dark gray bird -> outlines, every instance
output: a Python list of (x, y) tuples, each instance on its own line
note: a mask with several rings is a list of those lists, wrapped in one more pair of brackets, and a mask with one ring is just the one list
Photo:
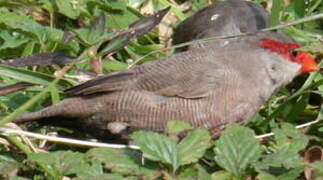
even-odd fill
[[(240, 0), (229, 0), (222, 2), (218, 2), (204, 8), (182, 22), (175, 28), (172, 38), (173, 38), (173, 44), (179, 44), (198, 39), (206, 38), (216, 36), (222, 36), (235, 35), (243, 33), (252, 33), (269, 26), (269, 13), (261, 6), (251, 2)], [(190, 46), (190, 48), (195, 47), (202, 44), (195, 44)], [(181, 48), (182, 51), (188, 48)], [(225, 41), (220, 41), (221, 44)]]
[(267, 32), (252, 36), (242, 37), (221, 46), (206, 45), (206, 48), (197, 48), (165, 58), (137, 66), (131, 69), (102, 76), (66, 90), (66, 92), (76, 96), (64, 100), (59, 103), (36, 112), (30, 113), (17, 117), (16, 122), (24, 122), (45, 119), (57, 119), (54, 121), (68, 121), (82, 127), (85, 132), (89, 132), (96, 136), (103, 136), (108, 133), (117, 134), (140, 129), (144, 129), (163, 132), (168, 120), (180, 120), (188, 122), (193, 126), (207, 128), (215, 134), (219, 133), (227, 124), (236, 122), (241, 123), (246, 121), (257, 112), (258, 108), (268, 100), (274, 92), (291, 81), (296, 75), (319, 70), (313, 58), (308, 53), (292, 51), (300, 46), (298, 44), (278, 42), (282, 39), (290, 39), (283, 34)]

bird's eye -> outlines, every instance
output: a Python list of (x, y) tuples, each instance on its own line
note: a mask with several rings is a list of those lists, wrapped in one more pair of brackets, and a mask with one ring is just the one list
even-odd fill
[(291, 49), (290, 52), (290, 54), (294, 57), (296, 57), (298, 53), (295, 49)]

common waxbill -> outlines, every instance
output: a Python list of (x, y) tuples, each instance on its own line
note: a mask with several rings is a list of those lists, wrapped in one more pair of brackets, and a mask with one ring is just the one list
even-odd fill
[[(217, 36), (224, 36), (235, 35), (243, 33), (252, 33), (264, 28), (268, 27), (270, 25), (269, 18), (269, 13), (261, 6), (257, 4), (247, 1), (239, 0), (229, 0), (222, 2), (217, 2), (213, 4), (202, 9), (182, 22), (175, 28), (172, 36), (173, 40), (173, 44), (178, 44), (183, 43), (194, 40), (199, 39)], [(202, 44), (196, 43), (192, 44), (194, 45), (189, 46), (190, 48), (197, 47)], [(188, 49), (186, 47), (179, 49), (182, 50)], [(221, 43), (225, 41), (220, 41)]]
[(318, 70), (317, 64), (308, 53), (293, 51), (301, 45), (281, 42), (280, 39), (289, 39), (283, 34), (264, 32), (254, 36), (240, 37), (230, 43), (219, 46), (206, 45), (206, 48), (198, 48), (176, 54), (170, 57), (143, 64), (127, 70), (102, 76), (70, 88), (65, 91), (75, 96), (64, 100), (59, 103), (36, 112), (24, 114), (16, 118), (16, 122), (24, 122), (43, 119), (56, 119), (56, 121), (69, 121), (78, 126), (82, 126), (84, 131), (99, 137), (109, 133), (117, 134), (142, 129), (157, 131), (164, 131), (167, 120), (180, 120), (188, 122), (193, 126), (207, 128), (216, 135), (229, 123), (241, 123), (246, 121), (257, 112), (258, 108), (268, 100), (274, 92), (291, 81), (297, 74), (306, 73)]

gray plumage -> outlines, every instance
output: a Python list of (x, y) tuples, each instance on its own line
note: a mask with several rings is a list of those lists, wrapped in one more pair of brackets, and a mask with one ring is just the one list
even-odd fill
[(17, 122), (23, 122), (42, 119), (60, 117), (55, 121), (61, 121), (68, 119), (83, 127), (85, 131), (100, 136), (107, 132), (118, 134), (125, 130), (147, 129), (157, 131), (164, 131), (167, 120), (180, 120), (188, 122), (196, 127), (208, 128), (214, 133), (219, 133), (221, 129), (231, 122), (245, 122), (257, 112), (258, 108), (266, 102), (274, 92), (291, 81), (299, 72), (300, 65), (292, 62), (281, 56), (259, 47), (259, 40), (264, 37), (269, 37), (276, 40), (287, 39), (286, 35), (268, 32), (253, 36), (238, 38), (230, 43), (219, 46), (208, 46), (180, 53), (167, 58), (154, 61), (124, 71), (112, 73), (89, 81), (66, 90), (66, 92), (74, 95), (77, 97), (68, 98), (57, 104), (46, 108), (37, 112), (24, 114), (16, 119)]
[[(222, 36), (235, 35), (243, 33), (252, 33), (269, 26), (269, 13), (261, 6), (251, 2), (239, 0), (230, 0), (222, 2), (218, 2), (204, 8), (182, 22), (175, 28), (172, 38), (173, 38), (173, 44), (178, 44), (183, 43), (194, 40), (199, 39), (216, 36)], [(189, 47), (191, 48), (201, 45), (196, 43), (192, 45)]]

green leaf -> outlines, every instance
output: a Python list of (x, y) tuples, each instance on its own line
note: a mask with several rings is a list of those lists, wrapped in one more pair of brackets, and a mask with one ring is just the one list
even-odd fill
[(294, 5), (294, 9), (296, 14), (297, 14), (298, 18), (300, 18), (304, 17), (305, 13), (305, 11), (306, 5), (304, 0), (295, 0), (293, 1)]
[(111, 33), (99, 33), (95, 30), (87, 28), (80, 28), (73, 31), (77, 34), (77, 37), (84, 43), (90, 46), (93, 45), (94, 45), (103, 40), (106, 39), (112, 35)]
[(45, 153), (36, 153), (28, 154), (28, 156), (27, 160), (30, 161), (35, 162), (47, 172), (51, 172), (51, 175), (55, 177), (60, 177), (64, 175), (77, 175), (81, 176), (86, 175), (99, 175), (103, 172), (101, 171), (102, 167), (97, 165), (97, 164), (90, 165), (84, 158), (84, 154), (78, 152), (64, 151), (55, 151), (57, 152)]
[[(55, 77), (43, 73), (35, 72), (28, 70), (20, 68), (13, 67), (5, 65), (0, 64), (0, 75), (3, 76), (9, 77), (17, 80), (31, 83), (43, 85), (49, 85), (53, 80), (54, 82)], [(65, 87), (71, 84), (67, 81), (63, 79), (61, 80), (60, 80), (58, 84)]]
[(159, 161), (172, 166), (174, 172), (179, 166), (181, 161), (180, 158), (179, 151), (177, 150), (175, 142), (171, 139), (157, 133), (151, 132), (138, 131), (134, 133), (131, 136), (137, 145), (139, 146), (143, 153), (143, 156), (148, 159), (155, 161)]
[(23, 44), (29, 41), (30, 41), (30, 39), (22, 36), (17, 33), (16, 34), (18, 35), (10, 35), (8, 31), (0, 31), (0, 38), (3, 39), (4, 42), (1, 44), (0, 49), (1, 50), (8, 48), (14, 48), (18, 47)]
[(293, 125), (286, 123), (282, 123), (281, 125), (281, 129), (276, 129), (273, 131), (275, 134), (275, 139), (277, 143), (277, 147), (275, 147), (281, 151), (298, 152), (304, 149), (307, 145), (309, 141), (309, 138), (305, 135), (299, 132)]
[(215, 160), (218, 164), (218, 165), (237, 176), (240, 176), (245, 174), (248, 167), (253, 166), (256, 161), (260, 158), (261, 151), (260, 147), (259, 142), (255, 139), (254, 134), (250, 129), (234, 124), (226, 129), (223, 134), (216, 143), (216, 147), (214, 148), (215, 156)]
[(167, 122), (167, 132), (170, 134), (177, 134), (183, 131), (190, 130), (193, 128), (189, 123), (181, 121), (171, 120)]
[(284, 174), (279, 175), (277, 179), (280, 180), (294, 180), (298, 178), (301, 174), (303, 170), (303, 167), (299, 167), (299, 168), (287, 170), (287, 172), (282, 173)]
[(191, 164), (189, 163), (197, 162), (204, 154), (206, 150), (210, 147), (211, 143), (210, 144), (211, 137), (208, 131), (206, 130), (205, 130), (198, 129), (193, 131), (188, 135), (177, 145), (179, 152), (181, 158), (180, 165)]
[(137, 152), (125, 150), (119, 150), (103, 148), (96, 148), (89, 150), (86, 154), (86, 158), (92, 162), (94, 161), (98, 162), (103, 163), (104, 167), (105, 168), (114, 173), (116, 173), (124, 175), (134, 175), (142, 177), (148, 179), (155, 179), (160, 176), (160, 172), (158, 170), (154, 170), (154, 166), (151, 164), (147, 163), (145, 163), (150, 165), (148, 169), (144, 166), (140, 166), (142, 158), (141, 160), (142, 155)]
[(73, 1), (59, 0), (55, 0), (56, 5), (58, 8), (59, 12), (72, 19), (76, 19), (80, 14), (80, 5), (81, 1)]
[(213, 180), (237, 180), (237, 178), (236, 178), (230, 173), (226, 171), (217, 171), (215, 172), (211, 175), (212, 179)]
[(258, 163), (257, 168), (258, 169), (265, 170), (269, 170), (271, 166), (272, 167), (276, 167), (278, 168), (283, 167), (288, 169), (293, 168), (297, 168), (302, 166), (303, 164), (302, 160), (298, 154), (297, 153), (287, 152), (278, 151), (278, 152), (264, 156), (262, 161)]
[(282, 0), (273, 0), (273, 3), (271, 11), (271, 18), (270, 16), (271, 26), (273, 26), (278, 25), (280, 21), (280, 14), (282, 10)]
[(115, 71), (126, 70), (128, 68), (128, 64), (118, 61), (114, 60), (112, 60), (104, 62), (103, 66), (105, 70), (111, 71)]
[(262, 172), (258, 174), (257, 179), (258, 180), (276, 180), (278, 179), (274, 176), (270, 174), (263, 172)]
[(123, 174), (127, 174), (140, 175), (147, 174), (150, 172), (149, 170), (139, 166), (139, 162), (136, 161), (133, 156), (131, 156), (122, 151), (118, 151), (113, 149), (101, 148), (95, 148), (90, 150), (86, 153), (86, 157), (90, 160), (94, 160), (103, 163), (105, 168), (106, 168), (113, 172)]
[(27, 33), (35, 35), (39, 41), (44, 41), (48, 39), (55, 41), (61, 40), (63, 36), (63, 31), (53, 28), (43, 26), (39, 24), (32, 19), (31, 19), (27, 16), (20, 15), (13, 13), (2, 13), (4, 14), (0, 14), (0, 24), (2, 23), (6, 25), (8, 27), (12, 29), (18, 29)]

